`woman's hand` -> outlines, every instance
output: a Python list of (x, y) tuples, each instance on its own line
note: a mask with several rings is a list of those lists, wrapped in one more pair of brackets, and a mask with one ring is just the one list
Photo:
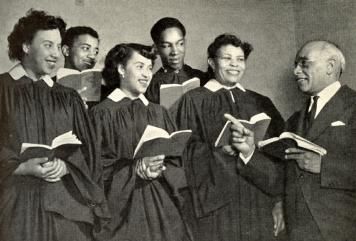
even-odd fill
[(42, 158), (34, 158), (30, 159), (25, 162), (21, 163), (15, 171), (14, 174), (17, 175), (27, 175), (32, 176), (43, 179), (47, 181), (53, 181), (51, 182), (59, 181), (62, 176), (68, 173), (64, 162), (56, 157), (53, 161), (48, 161), (48, 157), (44, 157)]
[(137, 175), (146, 180), (151, 180), (156, 178), (160, 176), (162, 172), (166, 169), (163, 163), (165, 156), (163, 155), (159, 155), (157, 156), (149, 157), (145, 157), (139, 160), (136, 167), (136, 171)]
[(68, 172), (66, 165), (64, 161), (58, 158), (54, 158), (53, 161), (48, 162), (43, 164), (42, 166), (47, 167), (52, 167), (53, 169), (48, 173), (44, 179), (45, 181), (50, 182), (55, 182), (60, 181), (63, 176), (69, 173)]

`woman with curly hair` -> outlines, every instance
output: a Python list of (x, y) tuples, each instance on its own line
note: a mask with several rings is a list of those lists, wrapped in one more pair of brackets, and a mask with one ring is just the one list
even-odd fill
[[(243, 87), (240, 82), (243, 77), (247, 65), (246, 61), (252, 50), (252, 46), (231, 34), (221, 34), (208, 46), (208, 59), (210, 79), (203, 87), (197, 88), (185, 94), (179, 104), (177, 122), (180, 129), (192, 129), (193, 133), (184, 158), (188, 184), (193, 199), (192, 203), (195, 217), (195, 236), (197, 240), (212, 241), (247, 241), (274, 240), (274, 235), (283, 229), (283, 220), (280, 214), (281, 208), (278, 195), (283, 195), (283, 173), (282, 166), (273, 162), (266, 162), (259, 166), (233, 149), (231, 145), (216, 147), (215, 142), (226, 122), (224, 114), (229, 113), (239, 119), (249, 120), (254, 115), (264, 113), (271, 117), (271, 121), (265, 137), (278, 136), (283, 130), (284, 123), (282, 117), (269, 98)], [(272, 211), (276, 202), (276, 206), (273, 217)]]
[[(21, 18), (15, 26), (8, 38), (10, 59), (20, 61), (8, 72), (0, 75), (0, 240), (13, 241), (67, 241), (71, 240), (82, 241), (93, 240), (92, 235), (94, 224), (108, 216), (105, 206), (105, 200), (104, 193), (100, 186), (102, 173), (100, 163), (96, 162), (92, 131), (80, 96), (73, 90), (62, 86), (56, 83), (51, 79), (50, 75), (55, 69), (58, 60), (60, 56), (61, 38), (66, 25), (61, 18), (52, 16), (42, 11), (30, 10), (25, 17)], [(50, 157), (39, 154), (29, 157), (20, 154), (23, 143), (51, 145), (52, 140), (56, 137), (66, 133), (73, 133), (81, 143), (75, 150), (69, 151), (64, 155)]]

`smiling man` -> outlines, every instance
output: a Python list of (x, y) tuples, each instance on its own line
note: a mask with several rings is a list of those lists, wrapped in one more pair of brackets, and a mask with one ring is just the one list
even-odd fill
[[(294, 132), (323, 147), (327, 150), (327, 155), (321, 156), (314, 152), (296, 148), (287, 148), (285, 157), (287, 166), (285, 207), (290, 241), (316, 241), (355, 240), (356, 234), (356, 167), (355, 162), (356, 150), (354, 142), (356, 138), (356, 92), (345, 85), (341, 85), (340, 78), (345, 69), (345, 57), (339, 48), (333, 43), (326, 41), (310, 41), (303, 46), (296, 55), (294, 72), (299, 89), (308, 96), (308, 100), (303, 108), (291, 116), (287, 122), (287, 131)], [(253, 152), (254, 146), (252, 133), (234, 120), (230, 119), (236, 124), (232, 126), (234, 147), (249, 156)], [(252, 160), (256, 160), (256, 155), (253, 153)]]
[(86, 69), (90, 69), (94, 67), (96, 63), (99, 50), (99, 35), (95, 30), (90, 27), (84, 26), (78, 26), (69, 28), (66, 32), (62, 42), (62, 51), (65, 58), (65, 63), (63, 67), (77, 70), (82, 71)]
[(202, 86), (206, 78), (204, 73), (200, 70), (194, 69), (184, 63), (186, 48), (186, 30), (183, 24), (178, 19), (170, 17), (165, 17), (155, 23), (151, 30), (151, 36), (162, 61), (162, 67), (154, 75), (150, 85), (146, 93), (146, 97), (151, 101), (155, 103), (160, 103), (160, 86), (163, 84), (180, 84), (192, 78), (196, 77), (200, 79)]

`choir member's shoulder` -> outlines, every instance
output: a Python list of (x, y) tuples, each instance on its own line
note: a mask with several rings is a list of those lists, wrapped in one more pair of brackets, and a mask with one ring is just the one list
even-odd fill
[(252, 98), (254, 98), (255, 99), (263, 102), (264, 101), (271, 101), (269, 97), (266, 96), (256, 92), (252, 90), (246, 89), (246, 94)]
[(0, 83), (2, 86), (7, 85), (13, 84), (14, 83), (13, 79), (9, 73), (7, 72), (3, 72), (5, 73), (1, 73), (0, 76)]

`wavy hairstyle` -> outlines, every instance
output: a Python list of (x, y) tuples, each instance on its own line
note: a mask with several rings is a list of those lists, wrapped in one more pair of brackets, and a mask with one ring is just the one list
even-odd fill
[(42, 30), (47, 30), (58, 29), (62, 38), (65, 32), (66, 24), (62, 18), (49, 15), (46, 12), (32, 9), (27, 11), (26, 16), (20, 18), (18, 22), (14, 26), (13, 30), (8, 37), (8, 55), (11, 60), (17, 60), (21, 61), (23, 58), (25, 53), (23, 52), (22, 45), (25, 43), (31, 43), (37, 31)]
[[(220, 48), (227, 45), (231, 45), (236, 47), (240, 47), (243, 50), (246, 61), (248, 57), (253, 50), (253, 46), (249, 43), (248, 42), (244, 42), (241, 40), (236, 36), (232, 34), (224, 33), (215, 38), (215, 39), (209, 46), (207, 50), (208, 54), (208, 58), (213, 58), (217, 57), (217, 53)], [(208, 73), (210, 78), (214, 78), (214, 73), (212, 68), (209, 65), (208, 69)]]
[(135, 51), (146, 58), (151, 59), (153, 64), (156, 58), (156, 54), (154, 51), (153, 47), (135, 43), (123, 43), (115, 46), (109, 51), (105, 59), (105, 65), (102, 72), (102, 76), (106, 83), (109, 88), (112, 89), (120, 87), (120, 76), (118, 72), (118, 65), (121, 64), (125, 66)]

